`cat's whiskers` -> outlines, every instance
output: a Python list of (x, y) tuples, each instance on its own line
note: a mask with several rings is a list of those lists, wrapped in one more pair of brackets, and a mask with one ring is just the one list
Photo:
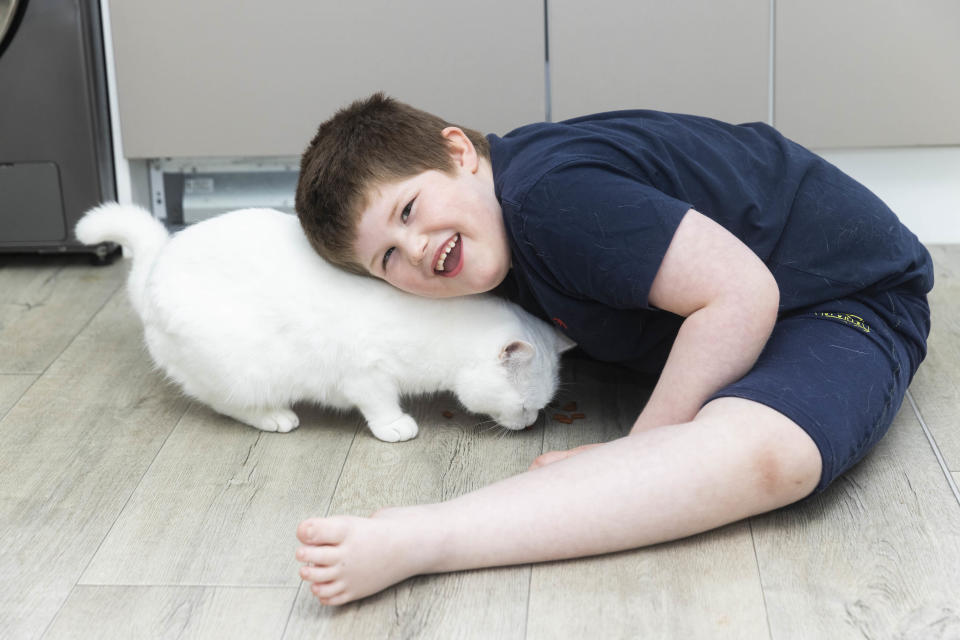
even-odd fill
[(508, 429), (504, 427), (502, 431), (497, 438), (498, 441), (506, 437), (508, 433), (510, 433), (514, 431), (515, 430), (509, 429)]
[[(479, 433), (484, 433), (493, 429), (499, 426), (495, 420), (485, 420), (474, 425), (474, 429), (480, 429)], [(486, 425), (491, 425), (483, 428)]]

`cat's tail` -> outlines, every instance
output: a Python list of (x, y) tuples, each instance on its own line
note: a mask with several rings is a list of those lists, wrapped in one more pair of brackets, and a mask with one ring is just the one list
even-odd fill
[(124, 249), (125, 256), (132, 254), (133, 264), (128, 281), (129, 295), (136, 310), (142, 316), (142, 295), (147, 277), (157, 256), (170, 237), (163, 224), (142, 207), (107, 203), (88, 211), (75, 226), (75, 234), (78, 240), (88, 245), (112, 242), (121, 245)]

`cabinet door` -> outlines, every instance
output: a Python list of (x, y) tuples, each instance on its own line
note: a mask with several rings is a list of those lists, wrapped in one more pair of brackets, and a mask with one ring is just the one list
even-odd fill
[(285, 156), (300, 154), (321, 122), (345, 104), (379, 90), (459, 124), (495, 134), (545, 117), (543, 3), (538, 0), (473, 2), (358, 0), (354, 2), (303, 0), (215, 0), (193, 1), (111, 0), (110, 9), (115, 54), (120, 115), (125, 156), (132, 158), (175, 156)]
[(775, 125), (787, 135), (808, 146), (819, 148), (951, 144), (960, 144), (960, 4), (955, 0), (842, 0), (780, 0), (776, 10), (776, 58)]
[(768, 120), (769, 107), (770, 0), (677, 0), (671, 3), (652, 0), (597, 0), (589, 3), (572, 0), (548, 0), (548, 10), (552, 119), (557, 120), (606, 110), (641, 108), (698, 114), (735, 122)]

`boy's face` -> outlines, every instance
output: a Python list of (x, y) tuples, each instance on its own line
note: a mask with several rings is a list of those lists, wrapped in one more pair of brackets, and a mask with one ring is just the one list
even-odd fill
[(472, 145), (460, 129), (449, 128), (443, 130), (455, 152), (456, 171), (453, 177), (438, 171), (428, 171), (395, 183), (390, 183), (373, 190), (367, 207), (360, 215), (357, 228), (356, 257), (370, 273), (405, 291), (422, 296), (438, 298), (480, 293), (493, 289), (505, 278), (510, 267), (510, 253), (500, 205), (495, 195), (490, 164), (475, 155)]

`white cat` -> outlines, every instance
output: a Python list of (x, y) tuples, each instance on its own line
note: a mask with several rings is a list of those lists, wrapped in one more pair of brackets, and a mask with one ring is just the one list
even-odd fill
[(290, 407), (297, 401), (311, 401), (340, 409), (359, 408), (376, 438), (391, 442), (411, 439), (419, 432), (416, 422), (399, 407), (400, 396), (452, 390), (469, 411), (489, 415), (509, 430), (531, 425), (557, 388), (559, 354), (575, 345), (552, 327), (513, 304), (489, 295), (433, 300), (404, 293), (379, 280), (348, 274), (326, 263), (310, 246), (295, 216), (267, 209), (238, 210), (193, 225), (171, 237), (161, 223), (141, 208), (108, 203), (87, 213), (76, 226), (77, 239), (87, 244), (115, 241), (134, 255), (127, 286), (132, 304), (144, 324), (146, 342), (153, 359), (186, 393), (221, 413), (263, 430), (286, 432), (298, 427), (299, 419)]

